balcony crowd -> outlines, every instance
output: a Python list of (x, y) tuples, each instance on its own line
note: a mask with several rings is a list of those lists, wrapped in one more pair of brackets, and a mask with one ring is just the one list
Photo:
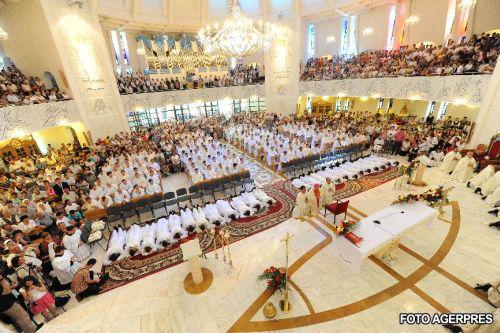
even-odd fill
[(152, 78), (140, 73), (135, 73), (131, 75), (123, 75), (117, 76), (117, 84), (119, 88), (120, 94), (143, 93), (149, 92), (170, 91), (192, 89), (237, 86), (257, 84), (263, 82), (264, 79), (260, 75), (258, 67), (252, 65), (248, 66), (244, 66), (240, 64), (225, 75), (201, 75), (194, 73), (187, 73), (186, 77), (158, 78)]
[(492, 73), (495, 67), (500, 47), (500, 34), (496, 33), (488, 35), (484, 33), (480, 35), (474, 35), (468, 40), (463, 40), (459, 43), (449, 42), (448, 46), (438, 45), (405, 45), (396, 50), (374, 50), (366, 51), (352, 57), (335, 56), (330, 59), (324, 58), (310, 58), (301, 72), (301, 80), (305, 81), (356, 78), (364, 78), (402, 76), (455, 75), (462, 74), (487, 74)]
[(13, 63), (11, 66), (0, 70), (0, 108), (10, 106), (15, 106), (37, 104), (66, 100), (71, 98), (63, 91), (59, 91), (58, 87), (48, 88), (45, 84), (39, 77), (27, 76), (20, 71)]

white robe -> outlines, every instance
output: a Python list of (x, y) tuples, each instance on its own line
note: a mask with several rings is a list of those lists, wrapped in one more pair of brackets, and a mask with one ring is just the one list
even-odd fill
[(333, 202), (334, 195), (336, 188), (335, 190), (335, 185), (333, 182), (327, 183), (325, 182), (321, 187), (321, 194), (322, 194), (321, 198), (321, 202), (322, 206), (324, 206)]
[(120, 255), (117, 260), (123, 259), (124, 254), (124, 250), (127, 234), (123, 229), (119, 228), (119, 229), (113, 231), (109, 241), (108, 248), (104, 257), (103, 264), (108, 265), (113, 262), (109, 259), (111, 255), (116, 254)]
[(453, 171), (458, 162), (462, 155), (458, 152), (450, 151), (451, 152), (447, 153), (443, 160), (443, 162), (440, 167), (441, 172), (449, 173)]
[(453, 171), (452, 176), (456, 178), (459, 182), (466, 182), (472, 177), (473, 171), (477, 164), (473, 157), (469, 157), (465, 156), (458, 162)]
[(161, 218), (157, 221), (156, 238), (156, 243), (157, 249), (164, 249), (170, 244), (174, 243), (174, 240), (171, 232), (170, 231), (168, 224), (168, 220), (165, 218)]
[(497, 186), (497, 187), (492, 193), (488, 195), (485, 201), (486, 201), (486, 203), (492, 207), (498, 207), (500, 204), (500, 186)]
[(196, 207), (198, 208), (193, 208), (193, 209), (192, 213), (195, 220), (195, 223), (197, 232), (201, 232), (207, 229), (208, 227), (208, 221), (205, 216), (205, 214), (202, 208), (200, 207)]
[[(139, 225), (135, 224), (131, 226), (127, 232), (126, 242), (125, 249), (125, 256), (133, 256), (137, 254), (140, 250), (140, 246), (142, 241), (143, 234), (142, 236), (142, 229)], [(131, 249), (133, 253), (131, 255)]]
[(267, 204), (269, 206), (275, 203), (276, 201), (275, 199), (265, 193), (263, 190), (255, 188), (252, 192), (249, 193), (251, 193), (260, 201)]
[(267, 207), (268, 206), (267, 203), (259, 201), (253, 194), (245, 192), (240, 195), (240, 198), (249, 206), (257, 210), (258, 210), (263, 207)]
[(70, 251), (73, 255), (79, 262), (85, 259), (91, 255), (89, 247), (87, 244), (80, 244), (81, 238), (82, 231), (78, 229), (71, 235), (66, 234), (63, 239), (62, 242), (65, 248)]
[(178, 215), (172, 214), (174, 215), (170, 215), (169, 220), (169, 224), (170, 233), (172, 234), (173, 238), (177, 240), (185, 238), (188, 235), (186, 231), (182, 228), (181, 219)]
[(49, 251), (49, 255), (54, 271), (54, 273), (61, 284), (65, 285), (71, 283), (74, 275), (80, 268), (80, 264), (77, 262), (71, 263), (71, 259), (73, 256), (71, 252), (67, 250), (65, 250), (62, 256), (56, 256), (53, 247), (56, 245), (53, 243), (48, 244)]
[(236, 197), (232, 199), (230, 203), (233, 208), (238, 212), (241, 217), (246, 217), (251, 216), (255, 213), (255, 209), (249, 207), (240, 197)]
[(483, 190), (481, 191), (483, 195), (488, 195), (492, 193), (496, 188), (500, 186), (500, 171), (497, 171), (494, 175), (484, 182), (484, 183), (481, 188)]
[(180, 211), (181, 224), (182, 224), (183, 229), (190, 233), (195, 231), (195, 224), (196, 226), (195, 220), (190, 209), (188, 208)]
[(209, 222), (210, 223), (216, 226), (220, 226), (226, 224), (228, 220), (228, 219), (222, 216), (219, 211), (216, 205), (214, 204), (206, 204), (203, 210), (204, 210), (205, 216)]
[(300, 191), (297, 196), (296, 201), (296, 205), (294, 208), (292, 212), (292, 216), (297, 219), (301, 218), (309, 214), (309, 209), (307, 192), (304, 193)]
[(480, 172), (470, 180), (470, 186), (472, 189), (476, 189), (481, 187), (485, 182), (495, 174), (495, 169), (493, 165), (489, 165), (486, 167)]
[(314, 189), (315, 188), (312, 188), (307, 192), (309, 209), (311, 215), (314, 215), (318, 213), (319, 209), (318, 205), (318, 201), (315, 194)]
[(227, 201), (223, 200), (217, 200), (216, 204), (215, 204), (220, 216), (221, 216), (227, 219), (236, 219), (240, 217), (240, 215), (237, 210), (234, 209)]
[[(152, 223), (154, 224), (142, 226), (142, 231), (143, 237), (142, 239), (140, 251), (143, 256), (146, 256), (156, 251), (157, 251), (156, 240), (156, 235), (157, 227), (156, 223)], [(148, 252), (146, 248), (150, 248)]]

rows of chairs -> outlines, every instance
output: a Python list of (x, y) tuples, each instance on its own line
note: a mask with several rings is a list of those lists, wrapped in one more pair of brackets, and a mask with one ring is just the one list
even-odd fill
[(316, 172), (329, 165), (346, 161), (353, 161), (358, 159), (363, 156), (366, 150), (364, 145), (360, 144), (338, 149), (324, 154), (313, 155), (291, 161), (287, 163), (283, 168), (283, 174), (288, 178), (293, 178), (302, 176), (311, 172)]
[(255, 184), (248, 171), (196, 184), (188, 188), (181, 188), (173, 192), (159, 193), (142, 197), (123, 204), (116, 204), (104, 209), (98, 209), (86, 212), (85, 216), (90, 219), (95, 219), (106, 218), (109, 231), (111, 228), (111, 223), (117, 222), (125, 226), (126, 222), (129, 221), (140, 223), (151, 219), (150, 213), (154, 218), (167, 215), (174, 212), (178, 212), (183, 208), (214, 202), (219, 199), (224, 199), (236, 196), (246, 191), (250, 191), (255, 188)]

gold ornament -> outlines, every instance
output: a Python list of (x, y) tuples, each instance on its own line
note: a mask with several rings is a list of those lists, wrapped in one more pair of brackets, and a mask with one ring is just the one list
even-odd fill
[(263, 311), (264, 316), (268, 319), (273, 319), (276, 315), (277, 312), (275, 307), (272, 302), (269, 302), (264, 306)]

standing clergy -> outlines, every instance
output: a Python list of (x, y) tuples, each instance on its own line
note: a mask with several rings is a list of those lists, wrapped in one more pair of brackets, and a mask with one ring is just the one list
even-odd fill
[(466, 156), (461, 159), (457, 164), (452, 173), (453, 177), (454, 177), (460, 182), (465, 182), (469, 180), (472, 176), (473, 172), (476, 167), (476, 162), (474, 158), (473, 157), (473, 153), (474, 152), (470, 151), (466, 153)]
[(333, 202), (333, 199), (335, 191), (335, 185), (332, 181), (330, 177), (326, 177), (326, 181), (321, 187), (321, 192), (322, 198), (321, 205), (324, 206)]
[(63, 246), (57, 246), (53, 243), (49, 243), (48, 247), (49, 251), (49, 257), (51, 261), (54, 272), (60, 284), (64, 287), (70, 287), (74, 274), (80, 269), (80, 265), (73, 256), (71, 252), (67, 250), (65, 250)]
[(299, 193), (297, 195), (296, 201), (296, 205), (293, 210), (292, 213), (292, 217), (293, 217), (297, 219), (303, 219), (305, 215), (309, 215), (310, 209), (309, 211), (308, 197), (308, 193), (305, 186), (301, 186), (299, 189)]
[(451, 174), (461, 157), (461, 155), (459, 152), (457, 147), (456, 146), (453, 150), (446, 154), (441, 165), (440, 170), (446, 173)]
[(62, 241), (65, 248), (70, 251), (75, 258), (80, 262), (90, 256), (90, 250), (87, 244), (83, 243), (81, 239), (82, 231), (74, 226), (71, 225), (66, 228), (67, 232)]
[(307, 192), (307, 193), (309, 209), (309, 215), (313, 216), (317, 215), (317, 214), (319, 210), (319, 200), (320, 194), (319, 189), (319, 184), (318, 184), (314, 186)]

